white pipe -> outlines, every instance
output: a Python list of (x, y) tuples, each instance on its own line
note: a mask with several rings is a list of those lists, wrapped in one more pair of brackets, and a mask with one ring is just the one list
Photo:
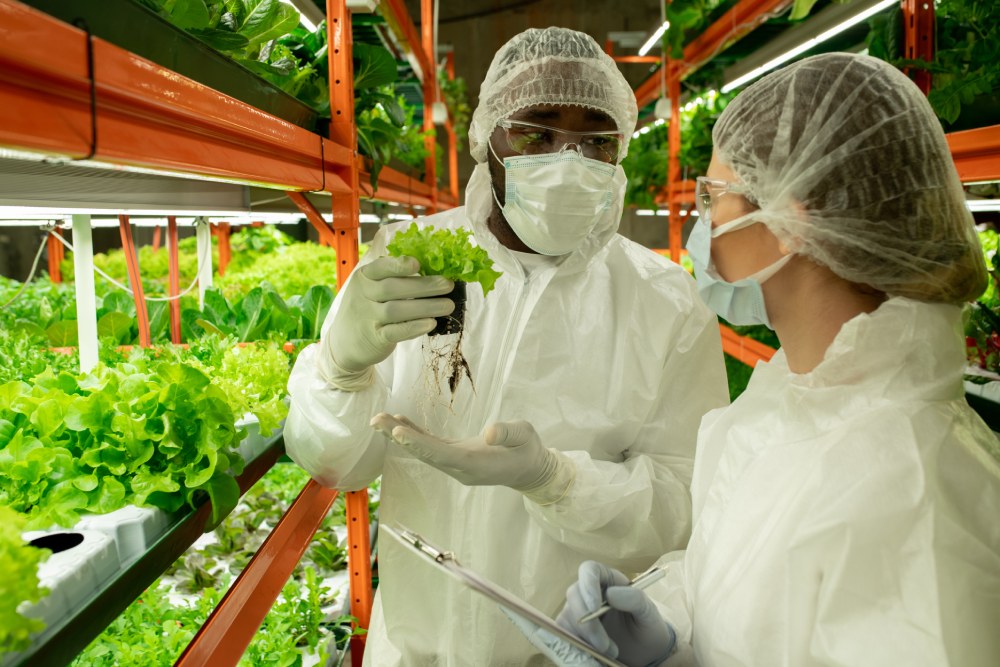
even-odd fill
[(206, 258), (200, 263), (198, 280), (199, 286), (199, 304), (202, 309), (204, 306), (204, 295), (206, 290), (212, 286), (213, 276), (213, 260), (211, 244), (211, 231), (208, 221), (201, 217), (197, 222), (196, 232), (197, 254), (198, 258)]
[(93, 369), (98, 362), (98, 347), (92, 233), (89, 214), (72, 215), (72, 225), (74, 248), (74, 271), (77, 307), (78, 344), (81, 372), (86, 373)]

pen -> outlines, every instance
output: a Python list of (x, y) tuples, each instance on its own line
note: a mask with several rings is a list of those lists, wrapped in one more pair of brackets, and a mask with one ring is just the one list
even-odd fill
[[(664, 577), (666, 573), (666, 568), (653, 567), (630, 581), (629, 586), (640, 590), (645, 588), (656, 581)], [(579, 619), (579, 623), (583, 623), (600, 617), (612, 609), (606, 602), (597, 609), (583, 616)]]

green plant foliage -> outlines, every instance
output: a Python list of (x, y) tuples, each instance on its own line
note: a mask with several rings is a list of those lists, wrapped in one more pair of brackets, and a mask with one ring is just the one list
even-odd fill
[(290, 369), (289, 356), (277, 342), (269, 341), (249, 346), (239, 346), (232, 340), (209, 336), (193, 344), (188, 354), (188, 362), (211, 378), (212, 385), (222, 391), (236, 418), (252, 413), (259, 422), (262, 436), (270, 435), (287, 415), (287, 407), (284, 402)]
[(40, 586), (37, 574), (39, 564), (48, 558), (51, 551), (34, 547), (25, 543), (21, 536), (25, 521), (23, 517), (7, 507), (0, 506), (0, 658), (4, 653), (25, 649), (29, 644), (30, 635), (43, 629), (45, 624), (37, 619), (27, 618), (18, 613), (18, 608), (22, 602), (35, 603), (48, 594), (48, 590)]
[[(401, 133), (396, 143), (396, 148), (393, 157), (411, 170), (416, 177), (422, 180), (426, 178), (427, 158), (430, 154), (427, 147), (426, 138), (436, 139), (436, 130), (432, 128), (425, 131), (420, 123), (415, 120), (415, 108), (411, 106), (405, 106), (405, 119)], [(436, 173), (440, 176), (443, 172), (443, 151), (437, 150), (435, 154), (436, 164)]]
[(76, 356), (52, 351), (46, 347), (47, 343), (46, 339), (20, 329), (10, 329), (2, 328), (0, 332), (0, 385), (16, 380), (28, 381), (47, 370), (57, 373), (65, 371), (72, 372), (79, 367)]
[[(171, 666), (229, 586), (235, 573), (243, 569), (255, 550), (309, 480), (308, 474), (293, 464), (277, 464), (244, 495), (236, 509), (214, 531), (216, 543), (191, 548), (176, 563), (77, 657), (73, 667), (124, 665)], [(344, 526), (344, 503), (340, 496), (318, 532), (239, 664), (245, 667), (268, 665), (300, 665), (307, 654), (324, 665), (327, 643), (333, 636), (342, 650), (350, 635), (350, 617), (324, 613), (334, 601), (322, 580), (345, 566), (342, 558), (329, 555), (335, 525)]]
[[(665, 188), (667, 180), (668, 140), (669, 122), (650, 125), (629, 143), (629, 152), (622, 165), (628, 179), (625, 204), (646, 208), (654, 208), (656, 195)], [(706, 174), (712, 155), (712, 129), (724, 109), (737, 93), (732, 92), (727, 94), (710, 93), (696, 99), (681, 109), (681, 117), (679, 161), (683, 179), (690, 180)]]
[(442, 68), (438, 74), (439, 87), (445, 104), (448, 108), (453, 130), (456, 136), (456, 150), (460, 152), (463, 150), (469, 127), (472, 110), (468, 100), (467, 84), (461, 76), (450, 80)]
[(868, 41), (870, 54), (888, 61), (899, 67), (926, 70), (932, 74), (932, 84), (928, 99), (940, 120), (947, 126), (956, 125), (956, 130), (991, 125), (1000, 122), (1000, 3), (975, 0), (941, 0), (935, 3), (936, 42), (933, 62), (902, 58), (903, 31), (902, 15), (898, 8), (872, 21)]
[(630, 141), (628, 154), (621, 164), (627, 178), (625, 204), (643, 208), (656, 208), (655, 198), (658, 192), (666, 187), (667, 181), (668, 153), (668, 124), (648, 126), (649, 130)]
[[(166, 293), (169, 273), (169, 254), (164, 246), (156, 249), (151, 246), (143, 246), (138, 249), (138, 262), (143, 283), (144, 292), (148, 295), (161, 295)], [(178, 266), (181, 288), (185, 288), (196, 278), (198, 267), (196, 236), (189, 236), (178, 241)], [(129, 284), (125, 254), (121, 248), (94, 255), (94, 266), (125, 286)], [(74, 276), (74, 261), (72, 253), (68, 253), (59, 266), (64, 279), (71, 282)], [(98, 273), (95, 277), (95, 286), (98, 296), (119, 290)], [(213, 237), (212, 242), (213, 266), (218, 266), (219, 257), (217, 243)], [(232, 235), (234, 240), (243, 232)], [(72, 287), (68, 293), (72, 299)]]
[(118, 667), (124, 665), (142, 665), (146, 667), (168, 667), (173, 664), (215, 607), (220, 601), (229, 582), (225, 581), (218, 587), (206, 587), (199, 590), (198, 595), (188, 598), (185, 603), (178, 604), (171, 598), (170, 589), (162, 578), (157, 580), (76, 657), (71, 664), (75, 667)]
[(987, 287), (976, 303), (968, 305), (963, 314), (967, 356), (970, 364), (995, 373), (1000, 372), (1000, 295), (997, 290), (1000, 283), (1000, 256), (997, 251), (1000, 246), (1000, 237), (995, 230), (988, 229), (978, 233), (989, 275)]
[(260, 287), (254, 287), (244, 296), (230, 303), (218, 290), (210, 289), (205, 292), (204, 306), (201, 310), (195, 307), (183, 309), (181, 315), (182, 335), (185, 340), (193, 340), (208, 335), (231, 336), (242, 342), (251, 342), (276, 337), (286, 340), (297, 340), (319, 334), (323, 321), (334, 298), (333, 290), (325, 286), (315, 286), (309, 289), (304, 297), (294, 297), (287, 302), (266, 282)]
[(168, 359), (161, 362), (139, 353), (117, 368), (99, 365), (94, 372), (83, 375), (46, 371), (34, 377), (32, 384), (15, 381), (0, 386), (0, 503), (26, 515), (30, 527), (73, 526), (81, 512), (102, 514), (131, 503), (175, 511), (185, 504), (197, 507), (205, 493), (213, 503), (212, 523), (217, 523), (235, 504), (238, 489), (232, 475), (240, 472), (244, 462), (235, 450), (242, 436), (235, 428), (235, 418), (224, 393), (198, 368)]
[(666, 4), (666, 17), (669, 25), (663, 36), (663, 48), (673, 58), (682, 58), (684, 45), (688, 34), (696, 34), (705, 26), (707, 18), (716, 7), (721, 4), (723, 0), (672, 0)]
[(325, 50), (321, 56), (303, 49), (304, 45), (325, 43), (325, 26), (321, 26), (312, 34), (299, 24), (299, 14), (295, 8), (278, 0), (138, 0), (169, 21), (278, 87), (316, 109), (320, 114), (329, 115), (329, 92), (326, 81)]
[[(0, 276), (0, 304), (8, 304), (0, 313), (0, 324), (6, 329), (19, 329), (38, 336), (44, 336), (45, 329), (58, 321), (76, 318), (75, 294), (72, 284), (54, 283), (45, 275), (33, 281), (21, 292), (22, 283)], [(20, 290), (20, 296), (15, 300), (11, 301)]]
[[(232, 301), (267, 282), (282, 299), (288, 300), (297, 295), (304, 295), (312, 286), (319, 285), (335, 288), (337, 272), (337, 259), (334, 249), (314, 243), (293, 243), (275, 248), (273, 252), (251, 253), (240, 253), (252, 257), (241, 259), (239, 263), (233, 262), (222, 277), (217, 277), (213, 283)], [(363, 244), (359, 250), (362, 255), (368, 249)]]
[(485, 296), (493, 289), (496, 281), (502, 274), (493, 269), (493, 262), (489, 257), (485, 250), (471, 243), (469, 233), (466, 229), (446, 230), (438, 230), (431, 226), (421, 227), (412, 222), (408, 228), (395, 234), (386, 247), (391, 256), (411, 256), (419, 261), (422, 275), (441, 275), (453, 281), (480, 282)]
[(729, 396), (731, 402), (736, 400), (745, 390), (754, 369), (725, 353), (724, 358), (728, 381)]

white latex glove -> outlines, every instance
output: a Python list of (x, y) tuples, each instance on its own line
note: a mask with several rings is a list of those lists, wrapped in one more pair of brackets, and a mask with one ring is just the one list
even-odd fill
[[(676, 635), (673, 629), (660, 615), (653, 603), (643, 591), (629, 586), (629, 580), (623, 573), (594, 561), (585, 561), (579, 567), (578, 580), (567, 589), (567, 603), (556, 619), (561, 627), (581, 638), (603, 654), (616, 659), (629, 667), (644, 667), (661, 664), (673, 652), (676, 642)], [(599, 618), (579, 624), (580, 618), (600, 607), (605, 599), (612, 609)]]
[(427, 433), (404, 416), (380, 413), (371, 420), (371, 425), (424, 461), (468, 486), (491, 485), (507, 486), (524, 493), (531, 499), (541, 504), (556, 502), (565, 494), (573, 480), (575, 469), (567, 457), (556, 451), (545, 448), (531, 424), (525, 421), (490, 424), (480, 436), (456, 441), (445, 440)]
[(346, 286), (337, 312), (323, 342), (328, 363), (324, 369), (327, 379), (338, 388), (354, 391), (370, 386), (374, 379), (374, 365), (389, 357), (398, 342), (418, 337), (431, 331), (435, 326), (434, 317), (450, 314), (454, 310), (455, 302), (448, 298), (434, 299), (421, 298), (446, 294), (452, 290), (454, 283), (440, 276), (417, 276), (420, 267), (416, 258), (405, 257), (381, 257), (358, 269)]

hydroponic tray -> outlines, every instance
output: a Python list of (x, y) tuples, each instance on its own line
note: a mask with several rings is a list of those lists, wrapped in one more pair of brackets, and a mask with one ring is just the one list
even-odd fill
[[(29, 649), (0, 658), (0, 667), (55, 667), (68, 664), (203, 534), (210, 515), (210, 504), (206, 502), (196, 509), (169, 516), (169, 524), (147, 551), (113, 574), (104, 571), (107, 558), (95, 559), (85, 576), (103, 581), (96, 591), (44, 630)], [(237, 479), (242, 494), (257, 482), (284, 454), (284, 440), (280, 433), (266, 440), (262, 452), (246, 465), (243, 473)], [(113, 540), (108, 539), (109, 547), (92, 549), (103, 553), (115, 549)], [(110, 560), (119, 561), (117, 554)]]

